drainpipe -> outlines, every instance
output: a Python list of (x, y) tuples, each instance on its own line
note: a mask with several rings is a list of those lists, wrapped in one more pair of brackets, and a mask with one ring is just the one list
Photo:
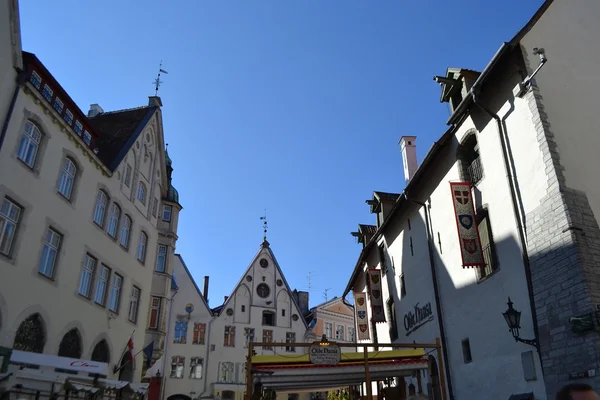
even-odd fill
[(176, 288), (173, 293), (170, 299), (169, 311), (169, 315), (167, 324), (168, 324), (166, 332), (165, 341), (165, 348), (163, 356), (164, 357), (163, 362), (163, 368), (162, 373), (163, 379), (163, 383), (161, 386), (161, 394), (158, 400), (162, 400), (164, 396), (167, 380), (166, 366), (167, 362), (167, 351), (169, 343), (169, 333), (171, 329), (171, 323), (173, 304), (173, 300), (178, 292), (178, 288)]
[[(444, 364), (444, 368), (447, 380), (448, 393), (450, 400), (454, 399), (453, 389), (447, 349), (447, 344), (441, 306), (437, 274), (435, 266), (433, 242), (433, 234), (431, 230), (429, 211), (428, 204), (410, 199), (410, 201), (424, 208), (427, 234), (427, 238), (429, 257), (436, 308), (438, 322), (440, 334), (440, 339), (442, 343), (442, 353)], [(405, 198), (409, 198), (404, 193)]]
[[(506, 144), (507, 139), (501, 118), (478, 100), (479, 90), (474, 90), (472, 95), (473, 101), (478, 107), (496, 121), (497, 128), (501, 143), (503, 159), (503, 162), (510, 191), (512, 205), (514, 217), (517, 225), (518, 234), (521, 247), (521, 256), (525, 271), (528, 292), (530, 300), (530, 305), (533, 322), (534, 333), (537, 343), (536, 347), (540, 361), (542, 366), (542, 360), (539, 339), (538, 321), (534, 301), (530, 262), (528, 254), (524, 232), (519, 210), (519, 206), (516, 193), (514, 176), (512, 175), (509, 158), (509, 152)], [(536, 71), (546, 62), (544, 57), (542, 62)]]
[(0, 133), (0, 151), (2, 148), (3, 144), (7, 131), (10, 120), (13, 112), (20, 89), (22, 85), (25, 81), (27, 74), (23, 71), (18, 71), (17, 85), (14, 91), (12, 99), (3, 125), (2, 130)]
[[(208, 323), (207, 325), (206, 334), (206, 349), (205, 364), (204, 364), (202, 373), (203, 373), (204, 384), (203, 385), (203, 391), (200, 397), (204, 396), (206, 393), (207, 383), (208, 377), (207, 373), (208, 369), (210, 354), (210, 338), (211, 326), (213, 319), (211, 318)], [(210, 312), (210, 307), (209, 310)]]

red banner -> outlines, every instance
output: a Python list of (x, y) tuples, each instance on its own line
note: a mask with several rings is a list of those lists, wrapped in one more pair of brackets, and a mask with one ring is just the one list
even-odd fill
[(480, 238), (476, 221), (476, 217), (471, 190), (472, 186), (469, 182), (451, 182), (450, 184), (456, 220), (459, 243), (461, 250), (463, 268), (472, 267), (485, 267), (485, 262), (481, 246)]

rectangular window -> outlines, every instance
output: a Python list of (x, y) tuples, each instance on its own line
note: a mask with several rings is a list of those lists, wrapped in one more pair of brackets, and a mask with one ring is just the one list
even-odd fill
[(64, 108), (64, 103), (57, 97), (56, 97), (53, 104), (53, 108), (61, 115)]
[(84, 141), (88, 146), (91, 145), (92, 135), (86, 130), (85, 130), (83, 135), (83, 139)]
[[(234, 381), (234, 376), (235, 364), (232, 362), (221, 362), (219, 365), (220, 367), (219, 382), (229, 383), (233, 383)], [(231, 397), (228, 398), (234, 398), (235, 396)]]
[(112, 279), (112, 283), (110, 288), (109, 303), (108, 307), (110, 311), (117, 313), (119, 308), (122, 285), (123, 278), (118, 274), (114, 274)]
[(179, 379), (183, 378), (184, 374), (185, 357), (177, 356), (173, 356), (172, 359), (170, 377)]
[(173, 342), (178, 343), (185, 344), (187, 340), (187, 329), (188, 323), (185, 321), (176, 321), (175, 326), (174, 338)]
[(161, 306), (161, 299), (162, 298), (153, 296), (152, 298), (151, 296), (151, 309), (149, 321), (149, 328), (152, 329), (158, 329), (159, 323), (160, 314)]
[[(273, 341), (273, 330), (263, 330), (263, 343), (272, 343)], [(264, 346), (263, 349), (268, 350), (273, 350), (273, 347), (271, 346)]]
[(235, 327), (233, 326), (226, 326), (224, 332), (224, 347), (235, 347)]
[(125, 174), (124, 178), (125, 178), (124, 182), (127, 187), (130, 187), (131, 183), (132, 170), (132, 166), (129, 164), (127, 164), (126, 167)]
[(205, 345), (206, 325), (205, 323), (195, 323), (194, 325), (194, 329), (193, 344), (198, 344)]
[[(287, 332), (286, 335), (286, 342), (287, 344), (291, 344), (296, 342), (296, 336), (295, 332)], [(286, 346), (286, 351), (291, 352), (295, 352), (295, 346), (291, 345), (287, 345), (289, 346)]]
[(287, 310), (283, 309), (281, 311), (281, 316), (284, 317), (285, 317), (286, 313), (286, 311)]
[(37, 72), (33, 71), (32, 71), (31, 75), (30, 80), (34, 87), (35, 87), (39, 90), (41, 87), (41, 77)]
[(328, 322), (323, 323), (325, 327), (324, 331), (325, 330), (324, 334), (325, 334), (327, 339), (332, 339), (333, 337), (333, 324)]
[(54, 276), (56, 261), (58, 254), (62, 238), (60, 234), (56, 231), (51, 228), (49, 228), (46, 233), (45, 238), (42, 254), (40, 260), (38, 269), (39, 273), (49, 278), (53, 278)]
[(75, 122), (74, 129), (76, 133), (80, 136), (82, 135), (83, 131), (83, 126), (81, 122), (77, 120)]
[(245, 312), (245, 305), (241, 305), (241, 312)]
[(388, 323), (389, 325), (389, 332), (391, 340), (394, 341), (399, 338), (398, 337), (398, 332), (396, 320), (395, 309), (395, 305), (393, 299), (390, 297), (387, 302), (387, 306), (389, 317)]
[(336, 339), (339, 340), (345, 340), (345, 327), (342, 325), (337, 325), (336, 328)]
[(105, 304), (108, 282), (110, 274), (110, 270), (107, 266), (103, 265), (99, 268), (96, 284), (95, 298), (94, 301), (98, 304), (104, 306)]
[(478, 279), (482, 279), (494, 273), (498, 268), (498, 262), (497, 264), (493, 239), (491, 234), (491, 230), (489, 224), (489, 218), (485, 210), (479, 217), (478, 229), (481, 243), (481, 248), (483, 253), (485, 264), (485, 268), (477, 268)]
[(89, 298), (91, 294), (91, 290), (93, 279), (94, 274), (97, 262), (97, 260), (93, 257), (86, 253), (82, 264), (82, 268), (79, 285), (78, 293), (84, 297)]
[(465, 364), (472, 362), (472, 357), (469, 338), (462, 340), (461, 345), (462, 345), (463, 359)]
[(168, 205), (165, 205), (163, 208), (163, 213), (162, 217), (163, 221), (171, 221), (172, 210), (172, 206)]
[(137, 323), (139, 305), (140, 297), (140, 290), (138, 287), (134, 286), (132, 288), (129, 307), (128, 318), (130, 322)]
[(348, 327), (348, 341), (351, 342), (356, 342), (356, 335), (355, 328), (353, 327)]
[(46, 84), (44, 84), (42, 91), (42, 95), (50, 104), (52, 99), (53, 94), (53, 90)]
[(198, 357), (194, 357), (190, 359), (190, 379), (202, 379), (203, 365), (203, 359)]
[(255, 329), (253, 328), (244, 328), (245, 334), (245, 343), (244, 347), (247, 348), (248, 348), (248, 344), (254, 341), (255, 333)]
[(74, 117), (72, 112), (71, 111), (67, 109), (63, 117), (64, 119), (70, 127), (72, 125)]
[(13, 243), (16, 233), (22, 212), (22, 208), (5, 197), (0, 208), (0, 253), (6, 256), (11, 256), (13, 247)]
[(404, 274), (400, 275), (400, 299), (404, 298), (406, 295), (406, 287), (404, 275), (402, 275)]
[(167, 259), (167, 246), (163, 245), (159, 245), (158, 247), (157, 256), (156, 271), (159, 272), (163, 273), (166, 271)]

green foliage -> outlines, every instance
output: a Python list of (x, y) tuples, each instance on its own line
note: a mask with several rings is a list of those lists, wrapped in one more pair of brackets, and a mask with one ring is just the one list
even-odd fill
[(347, 389), (343, 389), (341, 390), (328, 391), (327, 400), (350, 400), (350, 395)]

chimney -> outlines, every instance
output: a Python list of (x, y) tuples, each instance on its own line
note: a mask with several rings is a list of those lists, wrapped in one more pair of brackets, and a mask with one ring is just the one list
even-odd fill
[(203, 295), (206, 302), (208, 303), (208, 294), (209, 280), (209, 276), (205, 276), (204, 278), (204, 282)]
[(104, 113), (104, 110), (97, 104), (91, 104), (90, 107), (90, 109), (87, 114), (88, 118), (92, 118), (100, 114)]
[(148, 105), (151, 107), (153, 106), (158, 107), (162, 107), (162, 102), (160, 97), (158, 96), (149, 96), (149, 101)]
[(405, 179), (407, 184), (412, 178), (418, 168), (417, 158), (416, 151), (416, 136), (403, 136), (400, 140), (399, 145), (400, 143), (403, 160), (404, 170)]
[(303, 316), (307, 314), (309, 310), (309, 293), (304, 291), (298, 291), (296, 297), (297, 302), (300, 309), (299, 311), (301, 312)]

